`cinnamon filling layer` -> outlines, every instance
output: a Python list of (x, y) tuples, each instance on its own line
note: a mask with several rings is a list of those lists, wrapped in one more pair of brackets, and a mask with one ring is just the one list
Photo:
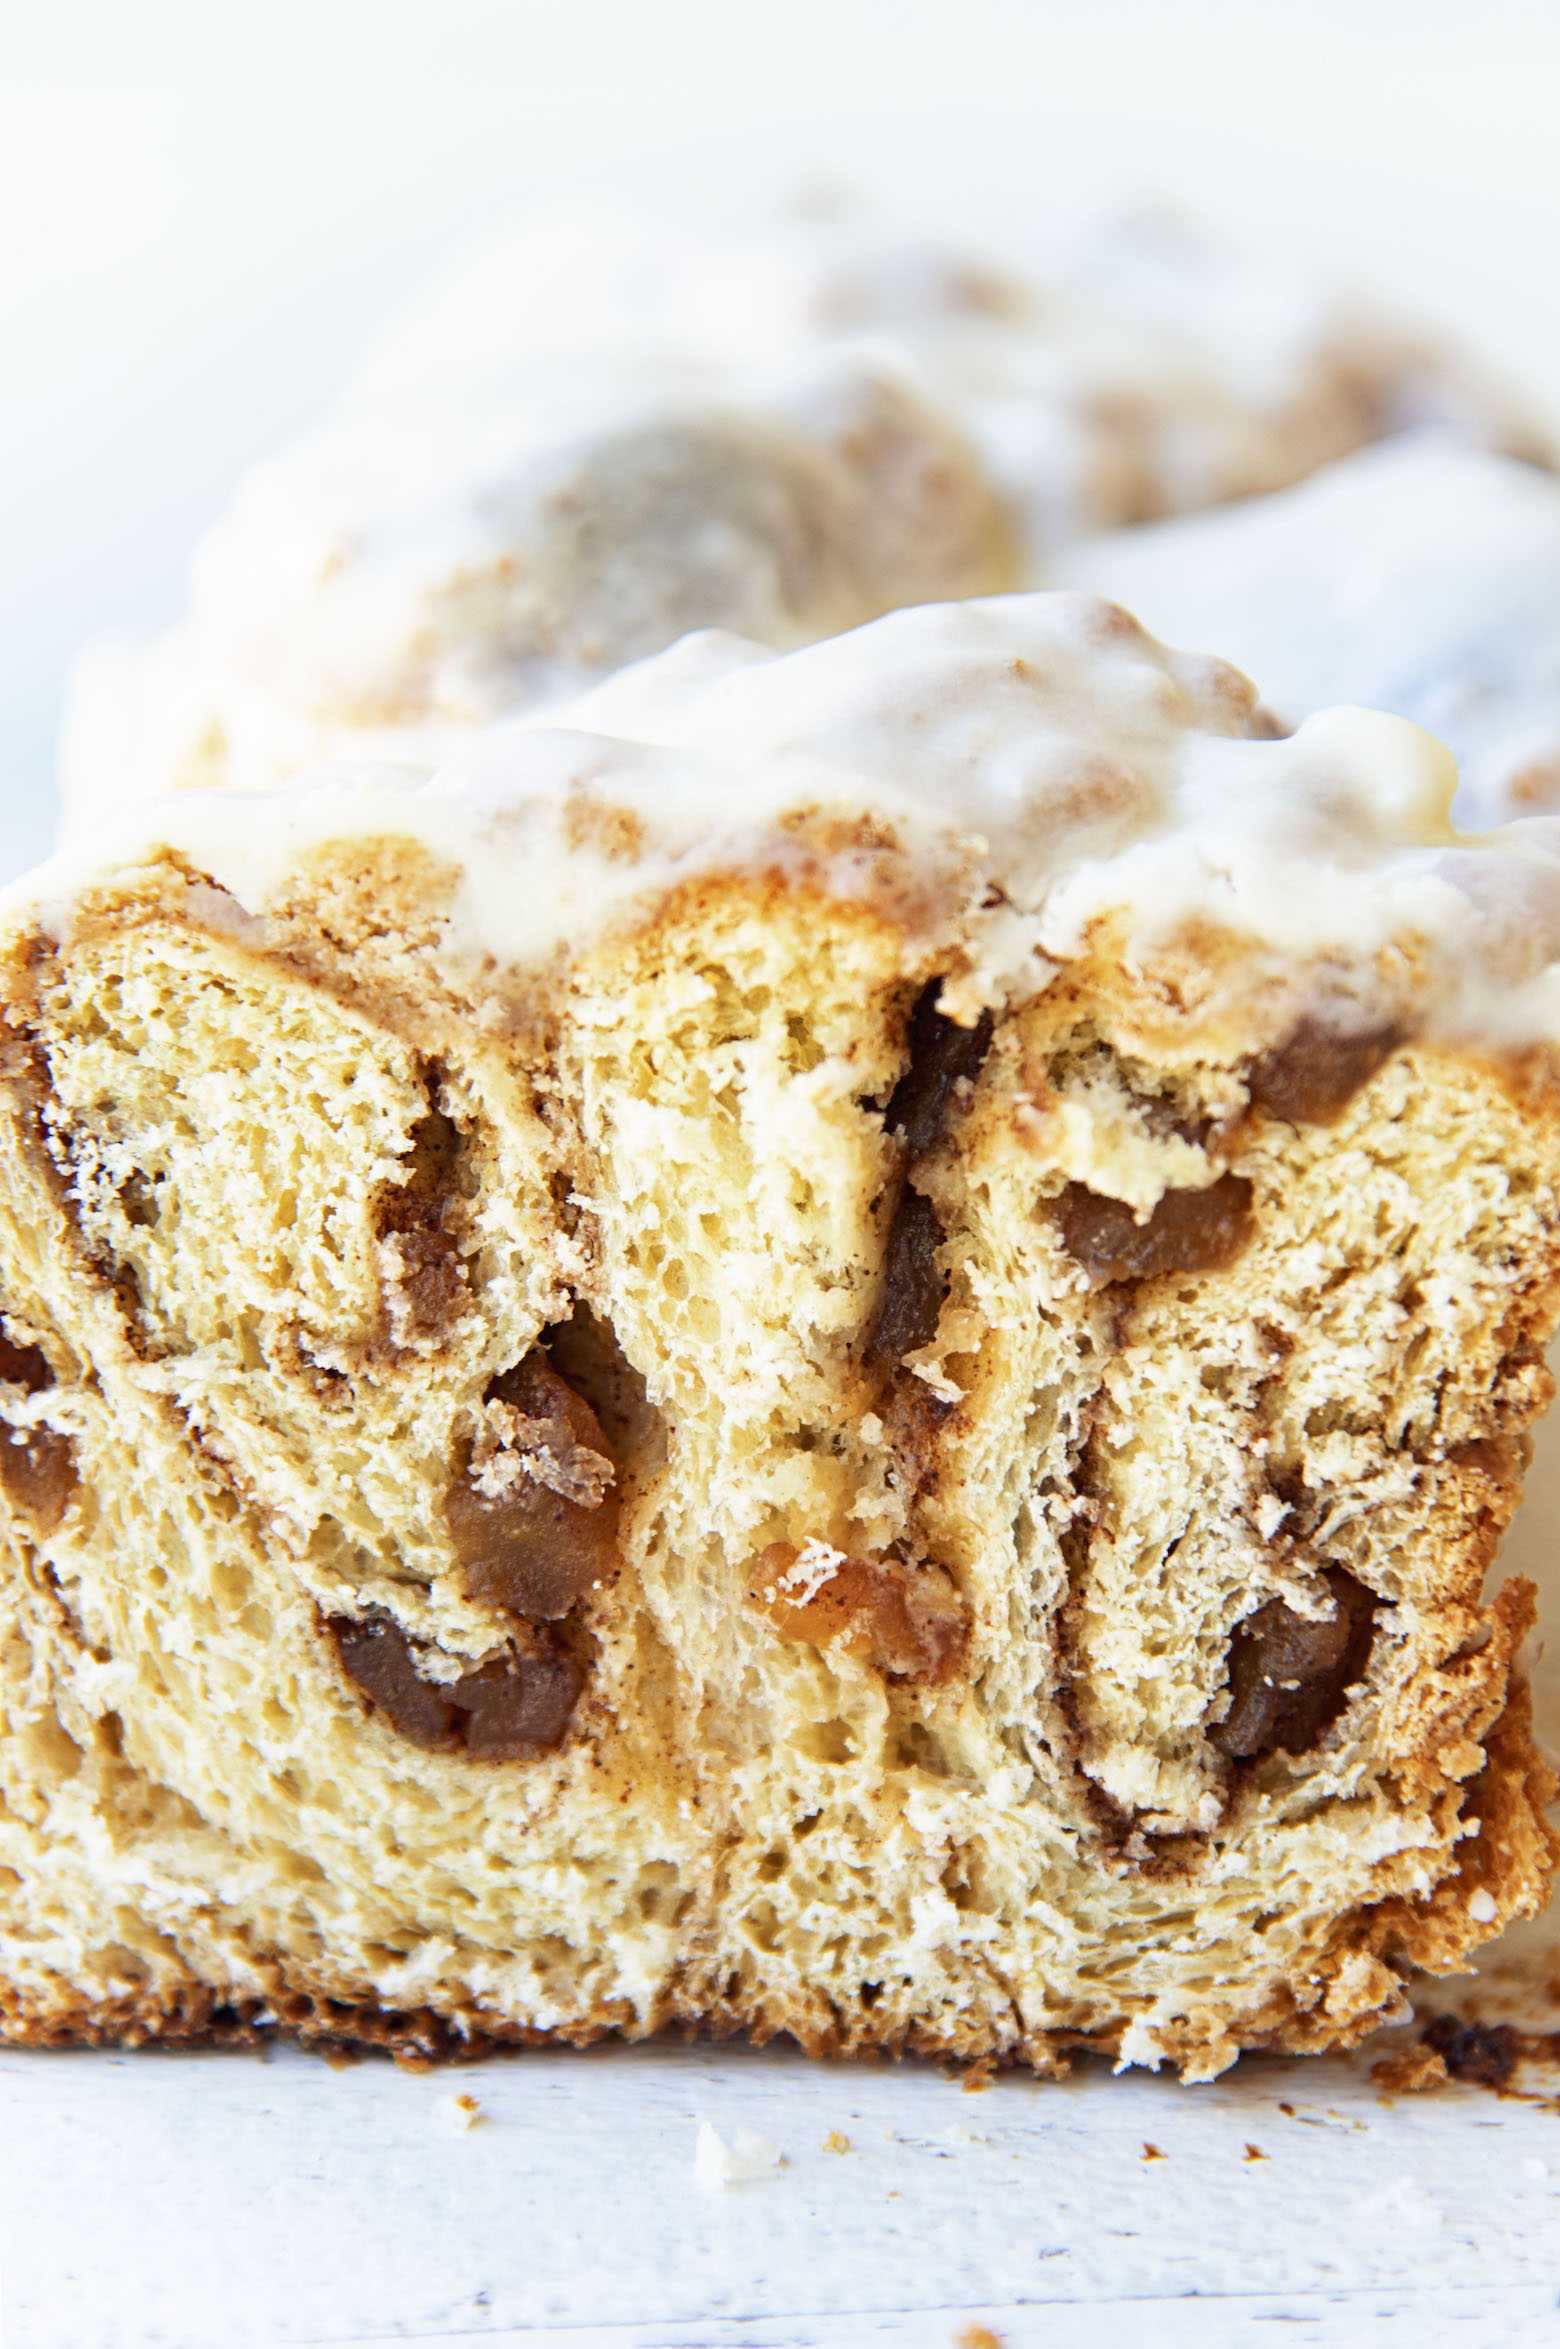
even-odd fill
[[(977, 1079), (991, 1044), (994, 1022), (989, 1011), (971, 1028), (960, 1027), (935, 1009), (944, 981), (937, 977), (922, 990), (910, 1015), (908, 1064), (884, 1110), (884, 1130), (903, 1144), (907, 1170), (941, 1142), (961, 1092)], [(909, 1354), (933, 1342), (947, 1291), (947, 1278), (935, 1260), (945, 1235), (932, 1202), (905, 1182), (896, 1205), (885, 1249), (883, 1286), (877, 1312), (866, 1338), (865, 1357), (875, 1371), (891, 1371)]]
[(1253, 1104), (1292, 1124), (1332, 1124), (1340, 1117), (1354, 1095), (1370, 1081), (1404, 1039), (1403, 1031), (1393, 1025), (1350, 1035), (1331, 1030), (1314, 1021), (1305, 1019), (1279, 1044), (1250, 1064), (1249, 1087)]
[(895, 1556), (847, 1556), (824, 1561), (822, 1571), (809, 1571), (809, 1560), (790, 1543), (776, 1543), (758, 1556), (748, 1595), (784, 1637), (823, 1646), (839, 1644), (886, 1675), (932, 1686), (944, 1681), (958, 1665), (968, 1639), (956, 1589), (943, 1569), (929, 1564), (914, 1568)]
[(612, 1574), (616, 1557), (615, 1467), (608, 1441), (590, 1405), (535, 1350), (492, 1382), (483, 1400), (487, 1426), (446, 1490), (444, 1518), (460, 1564), (463, 1591), (470, 1599), (531, 1621), (558, 1621)]
[[(0, 1413), (0, 1486), (13, 1505), (31, 1519), (39, 1533), (47, 1537), (57, 1529), (80, 1482), (71, 1438), (46, 1426), (17, 1427)], [(22, 1388), (29, 1396), (46, 1391), (56, 1384), (53, 1370), (40, 1347), (19, 1346), (0, 1332), (0, 1382)]]
[(418, 1670), (418, 1651), (401, 1628), (382, 1616), (362, 1620), (334, 1617), (325, 1620), (343, 1670), (398, 1733), (424, 1749), (496, 1762), (530, 1759), (560, 1743), (583, 1685), (584, 1671), (574, 1658), (554, 1648), (533, 1654), (513, 1653), (449, 1681), (435, 1681)]
[(1341, 1568), (1328, 1568), (1323, 1576), (1334, 1605), (1330, 1617), (1308, 1621), (1279, 1600), (1269, 1601), (1238, 1625), (1231, 1640), (1228, 1668), (1230, 1707), (1225, 1719), (1209, 1729), (1210, 1742), (1231, 1759), (1251, 1759), (1274, 1749), (1297, 1754), (1310, 1749), (1345, 1708), (1350, 1691), (1367, 1669), (1374, 1629), (1376, 1595)]
[(1224, 1269), (1240, 1255), (1253, 1235), (1252, 1186), (1246, 1179), (1227, 1173), (1205, 1188), (1166, 1190), (1145, 1222), (1139, 1222), (1131, 1207), (1074, 1182), (1067, 1185), (1054, 1205), (1066, 1249), (1098, 1282), (1105, 1283)]

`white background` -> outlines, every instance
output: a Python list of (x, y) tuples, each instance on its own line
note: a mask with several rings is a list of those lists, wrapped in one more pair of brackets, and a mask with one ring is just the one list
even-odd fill
[[(1113, 200), (1166, 195), (1282, 261), (1323, 259), (1391, 304), (1458, 325), (1560, 414), (1560, 11), (1531, 0), (757, 0), (237, 0), (0, 1), (0, 876), (48, 845), (52, 738), (69, 647), (104, 623), (159, 624), (179, 608), (184, 552), (248, 460), (294, 428), (329, 393), (381, 311), (440, 261), (521, 208), (613, 192), (723, 213), (823, 181), (881, 197), (905, 216), (1012, 248)], [(1060, 2090), (1007, 2082), (968, 2100), (931, 2072), (813, 2070), (787, 2057), (653, 2051), (486, 2066), (483, 2123), (459, 2138), (438, 2117), (451, 2083), (281, 2059), (0, 2057), (0, 2247), (8, 2349), (451, 2339), (668, 2349), (674, 2344), (951, 2344), (976, 2309), (1010, 2344), (1560, 2340), (1560, 2116), (1467, 2091), (1388, 2108), (1355, 2068), (1251, 2065), (1212, 2091), (1092, 2077)], [(692, 2185), (698, 2115), (770, 2133), (789, 2157), (776, 2178), (711, 2201)], [(1560, 1446), (1517, 1535), (1527, 1570), (1549, 1568), (1560, 1508)], [(852, 2136), (850, 2156), (818, 2151), (830, 2128)]]
[(1395, 302), (1468, 323), (1486, 351), (1560, 398), (1559, 14), (1552, 0), (738, 0), (0, 0), (0, 713), (0, 790), (21, 805), (25, 849), (44, 847), (50, 748), (64, 660), (79, 635), (108, 621), (158, 622), (178, 609), (184, 553), (247, 459), (290, 431), (328, 394), (387, 301), (516, 208), (606, 191), (733, 210), (818, 179), (860, 188), (913, 217), (1012, 244), (1109, 200), (1167, 194), (1276, 256), (1323, 257)]

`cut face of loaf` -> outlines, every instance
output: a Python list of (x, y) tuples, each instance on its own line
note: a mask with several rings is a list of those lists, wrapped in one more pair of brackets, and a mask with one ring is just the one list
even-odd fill
[(321, 860), (267, 926), (170, 861), (78, 899), (65, 935), (14, 930), (4, 1079), (0, 1880), (4, 2029), (34, 2043), (287, 2026), (415, 2046), (646, 2032), (680, 2019), (828, 2048), (905, 2047), (1057, 2065), (1079, 2044), (1207, 2076), (1245, 2047), (1344, 2046), (1393, 2011), (1409, 1963), (1443, 1967), (1542, 1899), (1550, 1858), (1511, 1660), (1527, 1616), (1520, 1588), (1480, 1601), (1547, 1379), (1560, 1247), (1555, 1091), (1542, 1066), (1463, 1055), (1395, 1030), (1304, 1024), (1258, 1051), (1209, 1042), (1164, 999), (1085, 959), (1044, 989), (964, 1020), (889, 909), (772, 878), (709, 878), (486, 1018), (433, 977), (417, 887), (362, 905)]

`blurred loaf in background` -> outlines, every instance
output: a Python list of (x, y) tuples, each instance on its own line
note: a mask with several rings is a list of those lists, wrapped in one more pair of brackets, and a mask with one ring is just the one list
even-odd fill
[(1534, 457), (1546, 444), (1518, 402), (1429, 337), (1370, 318), (1331, 292), (1244, 261), (1163, 218), (1094, 233), (1033, 279), (934, 246), (849, 211), (723, 237), (616, 216), (539, 223), (466, 266), (388, 327), (335, 407), (315, 428), (252, 471), (194, 556), (187, 618), (152, 642), (100, 644), (80, 661), (64, 730), (62, 777), (68, 825), (164, 790), (216, 785), (268, 790), (317, 760), (346, 753), (437, 760), (470, 728), (558, 698), (701, 627), (729, 628), (782, 651), (862, 623), (893, 607), (1051, 582), (1080, 538), (1281, 489), (1367, 444), (1416, 428)]

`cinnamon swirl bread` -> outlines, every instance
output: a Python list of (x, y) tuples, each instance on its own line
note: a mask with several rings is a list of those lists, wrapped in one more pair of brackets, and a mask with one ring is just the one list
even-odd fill
[(0, 1265), (4, 1641), (0, 1669), (0, 2013), (31, 2044), (286, 2029), (426, 2049), (707, 2025), (832, 2050), (915, 2048), (1057, 2068), (1080, 2046), (1206, 2078), (1245, 2048), (1338, 2048), (1396, 2012), (1407, 1967), (1445, 1968), (1543, 1899), (1552, 1856), (1513, 1657), (1529, 1614), (1524, 1586), (1485, 1587), (1540, 1410), (1560, 1272), (1560, 860), (1542, 823), (1464, 843), (1449, 827), (1450, 760), (1406, 722), (1343, 711), (1278, 741), (1236, 671), (1164, 649), (1108, 604), (1038, 595), (909, 611), (792, 655), (697, 638), (545, 721), (499, 729), (432, 775), (346, 767), (274, 795), (195, 791), (156, 803), (8, 898)]

